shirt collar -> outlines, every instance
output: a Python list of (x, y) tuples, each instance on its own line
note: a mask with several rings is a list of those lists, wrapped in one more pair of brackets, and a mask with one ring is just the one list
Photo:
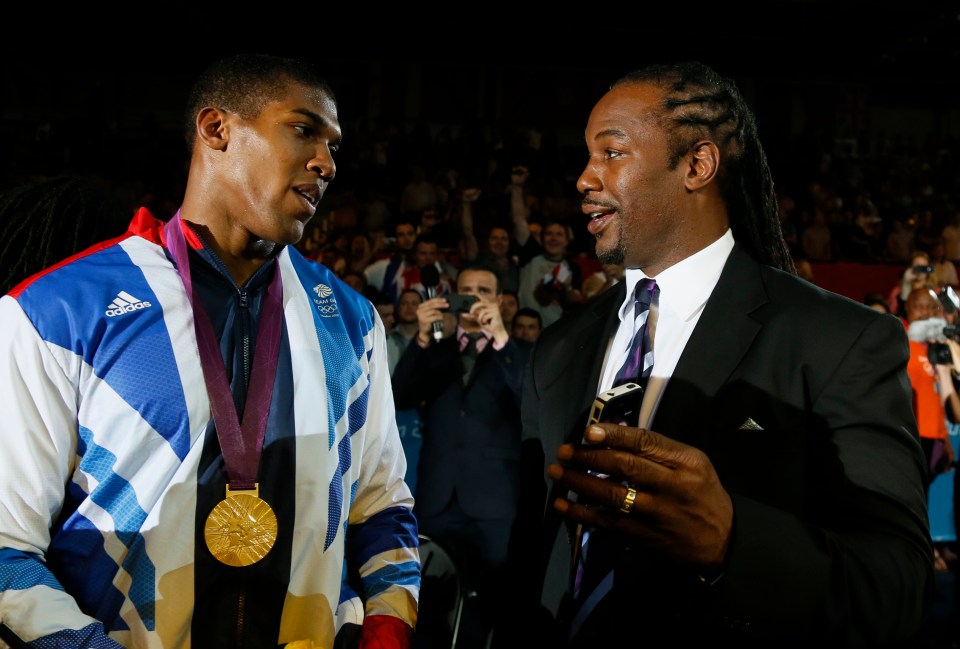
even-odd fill
[[(456, 339), (461, 342), (468, 334), (459, 323), (456, 330)], [(486, 332), (482, 330), (475, 332), (481, 334), (483, 338), (488, 340), (491, 336)]]
[[(660, 311), (670, 311), (683, 320), (689, 319), (706, 301), (714, 289), (724, 265), (734, 245), (732, 231), (728, 228), (722, 236), (706, 247), (661, 272), (655, 279), (660, 290), (659, 307)], [(628, 305), (632, 305), (636, 285), (640, 280), (649, 277), (639, 269), (627, 269), (624, 278), (627, 288), (626, 297), (619, 310), (619, 318), (623, 320)]]

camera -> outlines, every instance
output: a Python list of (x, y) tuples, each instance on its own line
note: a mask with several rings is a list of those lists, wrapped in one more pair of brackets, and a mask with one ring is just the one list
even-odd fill
[(911, 268), (912, 274), (926, 274), (928, 275), (933, 273), (934, 269), (932, 265), (916, 265)]
[(944, 343), (930, 342), (927, 347), (927, 356), (929, 361), (935, 365), (952, 365), (953, 361), (951, 352), (948, 346)]
[(927, 342), (927, 358), (933, 365), (950, 365), (954, 362), (948, 345), (939, 341), (948, 338), (960, 342), (960, 325), (948, 325), (943, 318), (930, 318), (910, 323), (908, 330), (909, 339), (919, 342)]
[(445, 297), (449, 306), (443, 311), (458, 312), (469, 312), (473, 304), (478, 301), (478, 298), (472, 295), (452, 294)]

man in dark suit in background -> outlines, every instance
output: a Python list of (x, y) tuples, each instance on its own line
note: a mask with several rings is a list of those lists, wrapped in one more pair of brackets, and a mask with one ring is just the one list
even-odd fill
[[(626, 280), (542, 332), (528, 368), (523, 403), (525, 475), (519, 520), (537, 527), (524, 530), (517, 567), (534, 573), (522, 594), (539, 599), (558, 624), (535, 630), (539, 640), (586, 647), (768, 646), (900, 646), (916, 634), (932, 596), (932, 553), (923, 488), (924, 469), (906, 371), (909, 345), (900, 322), (798, 279), (779, 228), (773, 185), (751, 112), (734, 84), (707, 67), (694, 63), (646, 68), (619, 79), (593, 108), (585, 132), (589, 160), (577, 182), (601, 262), (626, 264)], [(653, 352), (649, 379), (635, 372), (628, 379), (647, 386), (630, 420), (586, 426), (595, 395), (612, 387), (634, 337), (634, 310), (645, 318)], [(634, 303), (634, 287), (652, 278), (650, 310)], [(590, 533), (588, 546), (581, 546), (578, 528)], [(586, 585), (590, 570), (601, 577)], [(602, 540), (606, 550), (590, 552)]]
[[(419, 331), (398, 362), (392, 377), (397, 409), (420, 407), (422, 443), (418, 466), (415, 509), (420, 531), (450, 552), (478, 597), (468, 605), (458, 647), (482, 647), (503, 599), (502, 588), (506, 587), (504, 570), (512, 524), (516, 514), (521, 431), (520, 407), (523, 372), (531, 347), (527, 342), (511, 339), (504, 326), (499, 306), (499, 277), (491, 267), (467, 266), (457, 276), (457, 293), (478, 298), (465, 313), (451, 313), (450, 295), (427, 299), (417, 307)], [(434, 323), (445, 321), (441, 340), (434, 337)]]

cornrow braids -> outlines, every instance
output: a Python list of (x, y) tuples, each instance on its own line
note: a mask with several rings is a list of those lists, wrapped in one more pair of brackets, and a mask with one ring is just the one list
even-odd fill
[(764, 151), (759, 140), (755, 118), (733, 81), (720, 75), (708, 66), (696, 61), (672, 64), (656, 64), (628, 73), (613, 83), (612, 87), (632, 83), (651, 83), (665, 90), (660, 125), (667, 129), (670, 152), (669, 165), (672, 170), (699, 140), (708, 140), (716, 144), (721, 154), (717, 178), (723, 199), (726, 205), (734, 238), (758, 261), (794, 274), (796, 270), (781, 229), (778, 206), (772, 178)]
[(4, 294), (24, 279), (102, 240), (122, 234), (132, 213), (126, 214), (119, 205), (92, 177), (55, 176), (35, 179), (6, 189), (0, 196), (0, 295)]

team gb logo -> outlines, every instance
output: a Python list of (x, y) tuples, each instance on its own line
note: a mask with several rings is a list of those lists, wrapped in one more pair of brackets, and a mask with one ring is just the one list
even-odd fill
[(325, 318), (334, 317), (339, 317), (336, 299), (332, 297), (333, 293), (332, 288), (322, 283), (314, 286), (313, 291), (317, 296), (313, 301), (320, 316)]

